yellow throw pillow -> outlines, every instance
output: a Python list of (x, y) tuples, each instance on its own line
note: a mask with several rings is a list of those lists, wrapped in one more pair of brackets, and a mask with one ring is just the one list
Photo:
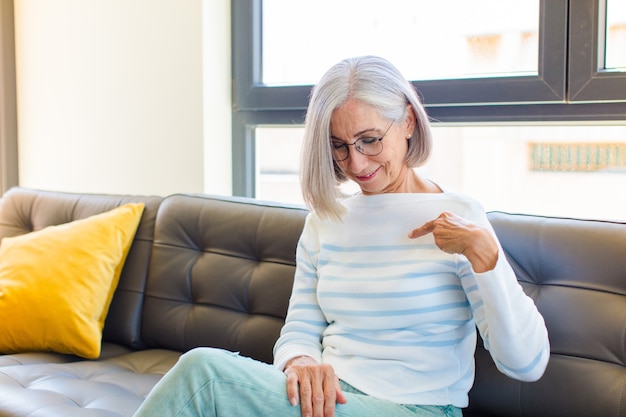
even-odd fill
[(0, 244), (0, 353), (11, 353), (27, 351), (50, 351), (72, 354), (91, 359), (99, 357), (104, 321), (124, 263), (133, 240), (144, 209), (144, 203), (129, 203), (107, 212), (61, 225), (48, 227), (41, 230), (19, 236), (3, 238)]

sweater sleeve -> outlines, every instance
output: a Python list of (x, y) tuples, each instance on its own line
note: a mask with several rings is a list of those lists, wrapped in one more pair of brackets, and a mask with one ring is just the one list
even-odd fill
[(311, 218), (312, 214), (309, 214), (296, 250), (296, 268), (293, 288), (285, 323), (274, 347), (274, 365), (278, 370), (283, 370), (286, 363), (296, 356), (307, 355), (321, 363), (322, 339), (322, 334), (328, 324), (320, 308), (317, 297), (317, 286), (318, 282), (317, 269), (317, 261), (319, 254), (319, 245), (316, 231)]
[[(543, 318), (537, 309), (532, 299), (525, 294), (505, 256), (504, 252), (499, 243), (498, 263), (494, 269), (483, 273), (474, 273), (470, 263), (462, 256), (460, 275), (462, 284), (468, 297), (476, 324), (483, 339), (485, 348), (489, 351), (498, 369), (507, 376), (524, 381), (535, 381), (543, 375), (549, 359), (550, 348), (547, 330)], [(488, 227), (495, 234), (482, 207), (474, 209), (475, 220)]]

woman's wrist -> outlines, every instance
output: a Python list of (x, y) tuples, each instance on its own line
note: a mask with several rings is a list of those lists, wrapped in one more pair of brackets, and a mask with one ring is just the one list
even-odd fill
[(290, 359), (285, 365), (283, 371), (287, 371), (290, 367), (297, 363), (300, 364), (306, 364), (317, 363), (313, 358), (307, 355), (301, 355)]
[(497, 263), (499, 255), (499, 248), (494, 238), (489, 231), (482, 229), (476, 239), (474, 239), (474, 245), (465, 250), (463, 253), (471, 264), (474, 272), (481, 273), (489, 271), (494, 269)]

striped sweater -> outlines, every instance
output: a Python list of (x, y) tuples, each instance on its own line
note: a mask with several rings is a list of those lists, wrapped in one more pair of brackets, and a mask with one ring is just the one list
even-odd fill
[(544, 322), (531, 299), (524, 294), (501, 249), (496, 267), (486, 273), (474, 273), (465, 256), (445, 253), (437, 248), (431, 234), (415, 239), (407, 238), (410, 231), (448, 210), (469, 220), (491, 227), (481, 206), (473, 200), (458, 193), (435, 194), (384, 194), (368, 196), (359, 195), (343, 200), (347, 210), (342, 222), (323, 221), (313, 213), (308, 216), (297, 249), (297, 265), (293, 291), (285, 324), (274, 349), (274, 365), (281, 370), (288, 360), (298, 355), (309, 355), (318, 361), (332, 365), (338, 377), (366, 394), (404, 404), (468, 406), (468, 392), (474, 380), (474, 356), (477, 327), (498, 368), (508, 376), (522, 380), (535, 380), (542, 375), (549, 357), (549, 343)]

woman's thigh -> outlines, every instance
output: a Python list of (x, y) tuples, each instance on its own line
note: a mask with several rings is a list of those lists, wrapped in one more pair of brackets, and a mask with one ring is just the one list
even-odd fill
[(227, 416), (256, 417), (264, 415), (289, 416), (299, 416), (288, 401), (286, 393), (286, 380), (284, 374), (267, 364), (225, 350), (208, 348), (199, 348), (192, 350), (181, 356), (178, 362), (161, 380), (153, 389), (135, 415), (135, 417), (160, 416)]
[(462, 417), (462, 410), (453, 406), (403, 405), (365, 395), (349, 385), (342, 382), (342, 387), (348, 400), (347, 404), (337, 404), (337, 416), (349, 417), (363, 416), (370, 417), (381, 416), (404, 417)]
[[(244, 417), (274, 416), (289, 417), (301, 417), (300, 408), (289, 403), (286, 391), (286, 376), (270, 365), (221, 349), (199, 348), (184, 354), (174, 368), (164, 376), (151, 392), (146, 400), (135, 415), (136, 417), (159, 416), (166, 415), (180, 417), (204, 416), (227, 417), (233, 416)], [(337, 404), (336, 415), (340, 417), (431, 417), (440, 416), (455, 417), (462, 414), (445, 414), (446, 407), (430, 407), (404, 406), (361, 394), (345, 384), (347, 404)]]

